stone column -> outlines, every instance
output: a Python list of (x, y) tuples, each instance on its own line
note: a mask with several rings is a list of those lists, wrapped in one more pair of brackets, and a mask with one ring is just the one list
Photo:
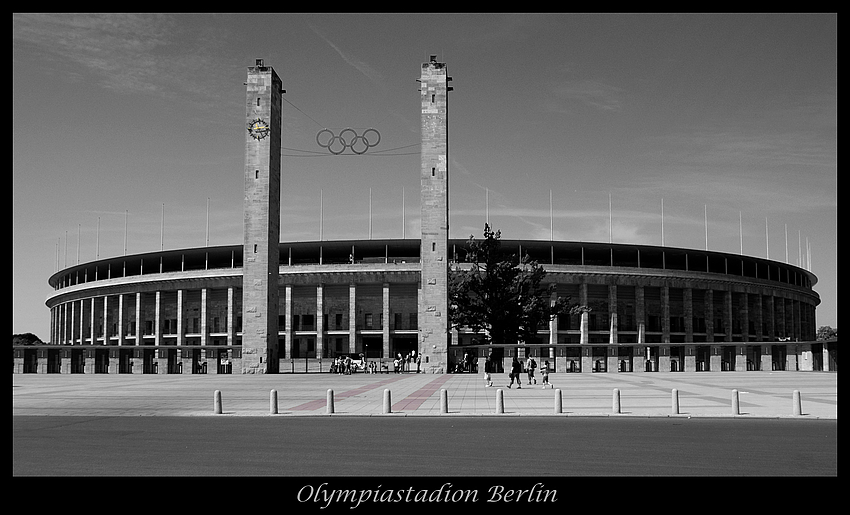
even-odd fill
[(739, 317), (741, 328), (741, 339), (744, 343), (749, 341), (749, 301), (747, 292), (743, 292), (739, 294), (739, 309), (740, 317)]
[(683, 290), (683, 311), (684, 315), (685, 339), (686, 343), (691, 343), (694, 341), (693, 334), (693, 290), (689, 287), (685, 287)]
[(184, 342), (184, 330), (183, 325), (184, 313), (183, 309), (184, 289), (178, 289), (176, 293), (177, 294), (176, 307), (176, 315), (177, 319), (176, 322), (177, 339), (176, 341), (178, 348), (182, 349)]
[(119, 305), (118, 312), (118, 343), (119, 347), (124, 345), (124, 294), (119, 293), (118, 298)]
[[(208, 288), (201, 288), (201, 295), (200, 317), (201, 329), (201, 346), (206, 346), (209, 344), (208, 339), (208, 323), (207, 319), (208, 307)], [(209, 371), (209, 364), (208, 369)]]
[(711, 289), (706, 289), (704, 296), (704, 305), (706, 329), (706, 342), (714, 342), (714, 315), (713, 292)]
[(670, 342), (670, 305), (669, 286), (665, 285), (660, 288), (660, 293), (662, 308), (662, 343), (669, 344)]
[(136, 345), (141, 346), (143, 342), (143, 330), (141, 318), (141, 312), (142, 296), (141, 292), (137, 292), (136, 296), (135, 313), (135, 331)]
[(451, 89), (445, 63), (437, 62), (436, 56), (431, 56), (430, 61), (422, 64), (419, 84), (421, 115), (421, 170), (420, 175), (421, 243), (420, 252), (422, 304), (419, 309), (419, 347), (426, 359), (422, 364), (426, 372), (443, 374), (448, 370), (448, 237), (449, 221), (448, 198), (449, 161), (448, 154), (448, 93)]
[(103, 339), (104, 337), (103, 345), (109, 345), (110, 341), (110, 332), (108, 312), (108, 295), (103, 295)]
[(155, 346), (159, 347), (161, 344), (162, 333), (161, 322), (161, 291), (155, 291), (155, 313), (154, 334)]
[[(226, 322), (227, 342), (227, 347), (232, 347), (234, 344), (234, 287), (227, 287), (227, 318)], [(232, 348), (228, 351), (232, 352)]]
[(288, 284), (285, 287), (285, 306), (284, 310), (285, 318), (285, 337), (284, 335), (285, 343), (284, 345), (285, 349), (283, 359), (286, 360), (291, 360), (293, 355), (293, 345), (292, 310), (292, 304), (293, 298), (292, 289), (292, 285)]
[(609, 345), (618, 345), (618, 332), (617, 319), (618, 315), (617, 310), (617, 285), (608, 285), (608, 292), (609, 316)]
[(645, 312), (645, 306), (644, 287), (640, 285), (636, 285), (635, 288), (636, 312), (636, 318), (638, 333), (638, 344), (642, 346), (646, 344), (645, 329), (645, 321), (646, 317)]
[(755, 293), (755, 312), (754, 316), (755, 334), (755, 341), (760, 342), (764, 340), (765, 336), (763, 332), (764, 317), (763, 316), (763, 298), (760, 291)]
[(95, 297), (91, 297), (90, 323), (91, 321), (90, 330), (90, 337), (91, 345), (96, 345), (96, 321), (95, 314), (96, 310)]
[(316, 356), (319, 360), (325, 356), (324, 348), (324, 318), (323, 299), (324, 301), (323, 287), (322, 283), (318, 283), (316, 289)]
[(729, 342), (733, 341), (733, 327), (732, 304), (732, 292), (728, 290), (724, 292), (724, 316), (725, 336), (724, 341)]
[(748, 346), (744, 345), (735, 346), (735, 361), (734, 365), (736, 371), (747, 371), (747, 356), (746, 354)]
[[(580, 344), (584, 345), (588, 344), (589, 340), (588, 328), (589, 322), (589, 316), (587, 312), (582, 312), (580, 322)], [(579, 286), (580, 305), (586, 306), (588, 301), (588, 288), (586, 283), (581, 283)]]
[(356, 353), (356, 320), (357, 316), (356, 307), (356, 286), (353, 281), (349, 286), (349, 353)]
[(772, 294), (768, 296), (767, 301), (768, 319), (767, 323), (768, 329), (768, 334), (762, 336), (767, 336), (767, 341), (776, 341), (777, 338), (775, 322), (775, 300)]
[(390, 356), (390, 323), (389, 319), (390, 313), (390, 292), (389, 283), (383, 283), (382, 308), (382, 330), (383, 352), (383, 356)]

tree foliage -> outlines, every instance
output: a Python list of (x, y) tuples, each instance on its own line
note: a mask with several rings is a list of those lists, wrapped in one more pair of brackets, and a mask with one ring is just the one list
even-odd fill
[(493, 231), (489, 225), (485, 224), (483, 240), (476, 240), (471, 235), (466, 247), (466, 262), (471, 263), (470, 269), (456, 265), (449, 270), (449, 320), (452, 328), (466, 327), (478, 333), (484, 329), (490, 344), (512, 344), (532, 341), (539, 327), (560, 314), (577, 314), (588, 309), (570, 301), (570, 297), (553, 298), (555, 284), (543, 284), (546, 273), (541, 265), (527, 256), (521, 259), (515, 254), (507, 255), (501, 250), (500, 231)]
[(816, 335), (816, 339), (820, 341), (821, 340), (826, 340), (830, 339), (837, 338), (837, 328), (833, 328), (830, 326), (822, 326), (818, 328)]
[(30, 345), (41, 344), (43, 343), (39, 337), (32, 333), (24, 333), (22, 334), (13, 334), (13, 346), (18, 345)]

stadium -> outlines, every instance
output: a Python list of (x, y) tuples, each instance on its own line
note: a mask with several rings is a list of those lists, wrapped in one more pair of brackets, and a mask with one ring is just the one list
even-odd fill
[(447, 264), (463, 267), (465, 240), (448, 239), (448, 81), (445, 65), (433, 58), (422, 66), (419, 88), (422, 106), (421, 235), (415, 239), (280, 242), (280, 78), (260, 60), (247, 70), (244, 233), (242, 244), (169, 250), (101, 259), (65, 268), (49, 277), (50, 344), (14, 347), (15, 373), (205, 374), (329, 372), (336, 357), (351, 357), (358, 363), (375, 363), (377, 373), (394, 371), (393, 360), (404, 357), (404, 370), (437, 373), (483, 370), (483, 361), (490, 355), (500, 373), (515, 358), (548, 362), (554, 373), (637, 373), (699, 371), (835, 370), (834, 353), (816, 338), (817, 277), (801, 267), (760, 258), (712, 251), (642, 245), (563, 241), (502, 240), (503, 251), (533, 258), (544, 267), (556, 293), (592, 309), (584, 314), (558, 317), (539, 329), (536, 339), (517, 345), (485, 345), (481, 334), (448, 329)]

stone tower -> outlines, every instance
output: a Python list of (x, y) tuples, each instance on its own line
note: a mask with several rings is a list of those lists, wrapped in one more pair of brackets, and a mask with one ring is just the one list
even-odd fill
[(279, 301), (278, 284), (279, 266), (281, 150), (282, 83), (273, 68), (264, 66), (263, 59), (257, 59), (255, 67), (249, 67), (247, 74), (245, 154), (243, 219), (243, 270), (242, 373), (276, 373), (278, 366), (278, 325)]
[(421, 123), (421, 283), (419, 330), (419, 348), (424, 357), (422, 364), (427, 373), (446, 373), (448, 352), (448, 175), (448, 93), (452, 88), (446, 84), (452, 79), (447, 76), (446, 64), (437, 62), (436, 56), (431, 56), (430, 61), (422, 64), (420, 81)]

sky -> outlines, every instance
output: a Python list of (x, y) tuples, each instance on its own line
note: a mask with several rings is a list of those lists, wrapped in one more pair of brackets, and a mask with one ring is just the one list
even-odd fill
[[(247, 68), (261, 58), (279, 74), (285, 88), (282, 144), (281, 241), (419, 238), (420, 67), (434, 55), (446, 65), (454, 89), (449, 95), (449, 174), (450, 238), (482, 237), (486, 216), (504, 239), (600, 241), (704, 249), (761, 257), (809, 268), (818, 278), (817, 326), (837, 326), (837, 14), (259, 14), (15, 14), (13, 23), (13, 332), (49, 337), (48, 278), (58, 270), (97, 259), (169, 249), (241, 244)], [(345, 128), (378, 130), (381, 141), (362, 155), (334, 155), (319, 146), (316, 135), (325, 128), (338, 132)]]

